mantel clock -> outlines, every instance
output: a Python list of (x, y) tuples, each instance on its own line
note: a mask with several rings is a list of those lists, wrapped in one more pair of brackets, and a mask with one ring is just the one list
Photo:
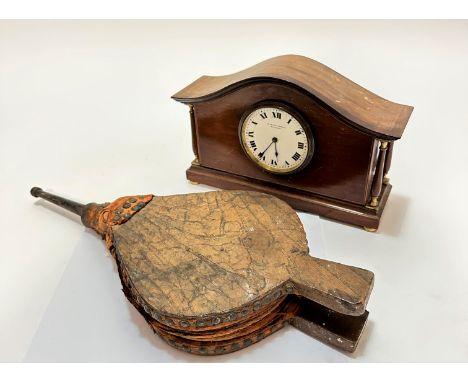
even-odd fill
[(286, 55), (273, 58), (231, 75), (217, 77), (203, 76), (174, 95), (174, 99), (188, 105), (190, 110), (193, 150), (196, 157), (186, 174), (190, 181), (228, 189), (254, 190), (271, 194), (283, 199), (296, 209), (315, 213), (328, 218), (360, 226), (372, 231), (377, 229), (391, 189), (388, 177), (394, 142), (401, 137), (414, 107), (390, 102), (365, 89), (319, 62), (302, 56)]

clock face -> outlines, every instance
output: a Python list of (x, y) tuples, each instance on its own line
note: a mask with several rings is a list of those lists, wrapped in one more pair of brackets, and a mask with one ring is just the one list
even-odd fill
[(269, 106), (266, 105), (257, 107), (243, 118), (240, 128), (240, 140), (246, 154), (259, 166), (265, 170), (277, 174), (288, 174), (296, 172), (305, 167), (310, 160), (314, 150), (313, 143), (313, 138), (309, 128), (299, 115), (292, 110), (279, 105)]

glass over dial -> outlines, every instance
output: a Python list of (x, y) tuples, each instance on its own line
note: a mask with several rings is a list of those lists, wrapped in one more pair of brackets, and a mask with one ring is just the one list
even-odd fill
[(269, 172), (281, 174), (293, 173), (301, 169), (309, 162), (313, 149), (313, 139), (307, 126), (296, 117), (291, 112), (279, 107), (269, 106), (263, 106), (255, 109), (244, 118), (240, 128), (240, 140), (246, 154), (258, 165)]

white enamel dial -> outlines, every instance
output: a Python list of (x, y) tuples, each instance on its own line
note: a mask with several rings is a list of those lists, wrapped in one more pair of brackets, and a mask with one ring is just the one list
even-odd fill
[(282, 108), (271, 106), (264, 106), (255, 109), (245, 117), (240, 128), (240, 136), (241, 142), (245, 151), (250, 158), (261, 167), (269, 172), (286, 174), (297, 171), (307, 163), (313, 150), (310, 146), (313, 141), (312, 136), (308, 137), (309, 131), (307, 127), (302, 125), (300, 121), (289, 112)]

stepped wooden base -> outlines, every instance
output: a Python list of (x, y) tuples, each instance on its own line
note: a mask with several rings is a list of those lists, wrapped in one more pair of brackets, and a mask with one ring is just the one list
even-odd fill
[(275, 196), (285, 201), (297, 210), (301, 211), (314, 213), (326, 218), (366, 228), (366, 230), (373, 232), (378, 228), (381, 216), (385, 206), (392, 186), (384, 183), (379, 201), (379, 205), (375, 208), (371, 208), (364, 206), (329, 198), (284, 187), (262, 182), (197, 165), (192, 165), (186, 172), (188, 181), (209, 185), (223, 189), (236, 190), (249, 190), (267, 193)]

